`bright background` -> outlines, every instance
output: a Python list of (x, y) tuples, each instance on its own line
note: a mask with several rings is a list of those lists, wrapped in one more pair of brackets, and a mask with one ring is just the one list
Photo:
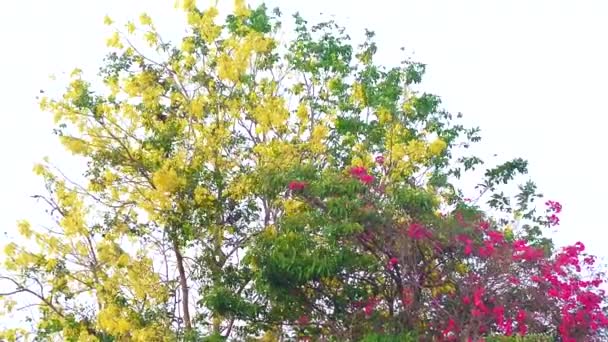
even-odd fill
[[(530, 161), (531, 176), (547, 196), (563, 203), (562, 223), (556, 236), (558, 243), (584, 242), (592, 252), (607, 257), (608, 253), (601, 248), (608, 236), (605, 217), (608, 186), (604, 179), (606, 158), (604, 149), (606, 105), (603, 100), (608, 90), (608, 51), (606, 47), (608, 28), (608, 2), (601, 0), (533, 0), (482, 0), (476, 1), (392, 0), (359, 1), (349, 0), (283, 0), (280, 5), (284, 15), (299, 11), (310, 21), (318, 21), (320, 12), (331, 15), (355, 37), (360, 37), (365, 27), (376, 31), (381, 62), (396, 64), (402, 56), (398, 47), (405, 46), (415, 59), (428, 65), (424, 89), (442, 96), (446, 108), (452, 112), (463, 112), (467, 121), (481, 126), (483, 137), (482, 154), (498, 153), (503, 160), (520, 156)], [(0, 3), (0, 111), (2, 116), (0, 186), (0, 240), (15, 236), (15, 221), (26, 217), (35, 223), (44, 219), (42, 211), (29, 196), (41, 190), (41, 183), (31, 172), (32, 165), (46, 155), (65, 169), (78, 170), (78, 164), (63, 153), (51, 131), (51, 117), (40, 112), (35, 100), (40, 88), (58, 90), (58, 85), (52, 86), (48, 76), (81, 67), (89, 79), (93, 77), (106, 51), (105, 42), (109, 29), (103, 25), (103, 16), (108, 14), (119, 24), (138, 17), (143, 10), (151, 15), (164, 37), (178, 38), (184, 30), (182, 13), (173, 9), (173, 0), (130, 1), (126, 0), (5, 0)], [(231, 0), (220, 0), (220, 7), (231, 7)], [(267, 1), (270, 8), (278, 5), (278, 1)]]

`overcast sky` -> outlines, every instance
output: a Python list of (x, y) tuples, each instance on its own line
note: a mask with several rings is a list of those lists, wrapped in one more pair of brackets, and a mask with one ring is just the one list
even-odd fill
[[(468, 121), (481, 126), (483, 134), (482, 153), (499, 152), (499, 158), (523, 157), (530, 161), (531, 175), (546, 195), (563, 203), (564, 209), (557, 239), (559, 243), (582, 241), (596, 254), (608, 256), (601, 248), (608, 236), (605, 216), (608, 187), (605, 180), (606, 155), (604, 148), (606, 107), (604, 102), (608, 89), (608, 51), (606, 47), (608, 28), (608, 3), (602, 0), (592, 1), (482, 0), (478, 1), (386, 0), (365, 1), (347, 0), (285, 0), (280, 3), (284, 13), (300, 12), (313, 21), (319, 17), (319, 13), (331, 14), (356, 37), (367, 27), (376, 31), (382, 61), (395, 64), (401, 57), (398, 47), (405, 46), (416, 59), (429, 65), (424, 88), (442, 96), (446, 108), (453, 112), (463, 112)], [(41, 211), (28, 196), (40, 189), (41, 183), (31, 172), (32, 165), (46, 155), (68, 169), (72, 163), (61, 155), (55, 138), (51, 133), (51, 117), (39, 111), (35, 98), (40, 88), (49, 88), (48, 74), (60, 74), (79, 66), (92, 77), (106, 51), (105, 42), (109, 29), (103, 25), (103, 17), (107, 14), (120, 23), (137, 17), (143, 10), (149, 13), (165, 36), (179, 37), (183, 29), (183, 14), (173, 9), (173, 0), (130, 1), (126, 0), (5, 0), (0, 2), (0, 112), (2, 119), (0, 139), (2, 167), (0, 171), (0, 231), (14, 235), (15, 220), (23, 218), (41, 220)], [(230, 0), (219, 0), (222, 6), (231, 5)], [(267, 1), (271, 8), (280, 1)]]

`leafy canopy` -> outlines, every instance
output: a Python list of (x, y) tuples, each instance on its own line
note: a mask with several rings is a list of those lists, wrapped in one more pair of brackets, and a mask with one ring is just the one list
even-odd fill
[(519, 158), (486, 170), (475, 199), (465, 199), (453, 181), (483, 165), (482, 159), (467, 153), (470, 145), (479, 141), (479, 129), (462, 127), (458, 119), (442, 109), (439, 96), (417, 91), (426, 67), (408, 59), (389, 69), (375, 62), (374, 32), (368, 31), (361, 45), (353, 45), (344, 29), (332, 21), (310, 25), (296, 13), (294, 39), (284, 42), (279, 41), (281, 11), (248, 7), (243, 0), (236, 0), (233, 13), (219, 24), (217, 8), (198, 9), (192, 0), (179, 2), (187, 16), (188, 32), (179, 43), (165, 42), (147, 14), (123, 26), (107, 40), (109, 51), (93, 86), (77, 68), (62, 96), (41, 99), (41, 108), (55, 116), (55, 132), (67, 150), (85, 159), (82, 183), (71, 180), (47, 160), (33, 169), (44, 181), (47, 193), (35, 197), (47, 208), (54, 226), (34, 229), (26, 220), (17, 225), (24, 242), (6, 244), (0, 298), (7, 314), (30, 302), (38, 308), (30, 329), (7, 329), (1, 337), (11, 342), (24, 335), (38, 340), (87, 341), (171, 341), (274, 340), (393, 341), (471, 337), (535, 333), (560, 334), (566, 338), (594, 338), (607, 322), (601, 311), (603, 297), (595, 290), (601, 282), (599, 275), (582, 275), (580, 267), (594, 264), (581, 244), (557, 252), (540, 229), (557, 225), (561, 205), (550, 202), (546, 213), (533, 204), (541, 197), (531, 180), (521, 185), (515, 197), (504, 193), (505, 186), (527, 172), (527, 163)]

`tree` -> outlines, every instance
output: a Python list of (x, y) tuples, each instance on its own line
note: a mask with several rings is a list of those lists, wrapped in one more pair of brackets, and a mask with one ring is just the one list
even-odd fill
[[(426, 66), (407, 59), (397, 67), (385, 68), (373, 61), (377, 48), (370, 30), (362, 44), (354, 47), (343, 29), (332, 21), (311, 25), (295, 14), (295, 39), (282, 45), (278, 39), (281, 12), (261, 6), (253, 9), (236, 0), (234, 12), (220, 26), (216, 7), (200, 11), (192, 1), (182, 1), (190, 29), (178, 46), (164, 41), (146, 13), (107, 40), (110, 51), (98, 76), (105, 87), (95, 87), (76, 69), (63, 97), (42, 99), (41, 108), (55, 115), (57, 136), (69, 151), (86, 159), (83, 175), (86, 183), (73, 181), (47, 161), (34, 169), (44, 179), (47, 194), (35, 196), (47, 206), (55, 226), (35, 229), (25, 221), (18, 224), (20, 234), (31, 241), (6, 245), (6, 260), (0, 279), (11, 288), (0, 295), (8, 311), (15, 309), (15, 296), (29, 296), (40, 309), (32, 331), (8, 329), (3, 336), (10, 341), (26, 333), (38, 340), (93, 341), (161, 341), (282, 340), (389, 341), (410, 339), (478, 340), (485, 336), (542, 333), (575, 340), (596, 338), (608, 322), (602, 311), (605, 298), (599, 288), (603, 276), (592, 267), (596, 259), (583, 253), (582, 243), (556, 250), (541, 231), (559, 223), (560, 203), (547, 201), (547, 213), (534, 206), (541, 196), (531, 181), (523, 183), (513, 198), (502, 190), (527, 171), (527, 163), (519, 158), (487, 169), (478, 187), (479, 198), (465, 199), (453, 180), (484, 165), (480, 158), (467, 154), (470, 144), (480, 141), (478, 128), (464, 128), (453, 115), (441, 109), (440, 97), (416, 91)], [(148, 47), (131, 43), (142, 36)]]

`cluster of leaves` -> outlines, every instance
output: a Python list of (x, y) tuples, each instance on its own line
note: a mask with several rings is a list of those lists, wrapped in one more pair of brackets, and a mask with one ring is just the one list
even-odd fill
[[(465, 198), (451, 181), (483, 165), (481, 158), (467, 155), (470, 144), (480, 141), (479, 129), (463, 127), (455, 116), (442, 110), (438, 96), (416, 91), (426, 66), (406, 59), (398, 67), (386, 68), (375, 63), (374, 33), (367, 31), (364, 43), (354, 47), (342, 28), (332, 21), (311, 25), (295, 14), (295, 38), (283, 45), (276, 37), (281, 28), (280, 11), (248, 7), (243, 0), (235, 0), (235, 10), (219, 25), (217, 8), (198, 9), (192, 0), (179, 2), (187, 16), (189, 31), (178, 45), (163, 41), (149, 16), (141, 14), (138, 25), (129, 22), (107, 40), (111, 50), (98, 74), (105, 87), (93, 87), (77, 69), (62, 96), (41, 99), (41, 107), (55, 116), (57, 136), (69, 151), (86, 159), (83, 175), (85, 183), (73, 181), (47, 161), (34, 169), (44, 180), (47, 194), (35, 196), (46, 205), (54, 226), (34, 229), (27, 221), (18, 225), (23, 240), (5, 246), (6, 257), (0, 277), (4, 289), (0, 296), (7, 313), (32, 305), (39, 307), (32, 330), (8, 329), (0, 336), (7, 340), (30, 335), (38, 340), (91, 341), (266, 341), (285, 340), (378, 341), (496, 339), (495, 334), (532, 336), (536, 333), (559, 335), (565, 340), (594, 340), (608, 323), (602, 311), (605, 297), (599, 288), (603, 275), (593, 270), (594, 258), (585, 254), (582, 243), (556, 251), (542, 231), (559, 224), (560, 203), (548, 200), (546, 212), (534, 206), (540, 196), (531, 180), (524, 183), (512, 198), (502, 189), (527, 172), (527, 163), (519, 158), (487, 169), (474, 199)], [(142, 36), (148, 47), (132, 44)]]

